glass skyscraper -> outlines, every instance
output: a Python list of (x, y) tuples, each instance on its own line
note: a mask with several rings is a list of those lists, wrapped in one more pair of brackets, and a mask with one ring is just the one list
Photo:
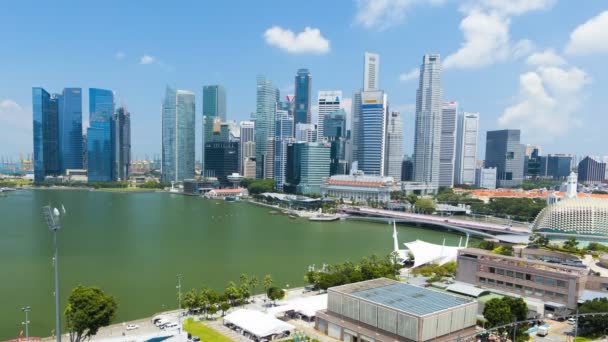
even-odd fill
[(453, 187), (454, 183), (454, 175), (456, 151), (456, 145), (458, 106), (457, 102), (445, 102), (442, 107), (441, 135), (440, 150), (440, 161), (439, 186), (444, 187)]
[(113, 123), (113, 135), (112, 139), (113, 143), (113, 180), (128, 180), (130, 174), (131, 152), (131, 138), (130, 113), (125, 108), (121, 107), (116, 110), (112, 123)]
[(312, 79), (310, 71), (307, 69), (299, 69), (295, 77), (295, 109), (294, 124), (301, 123), (311, 123), (311, 110), (310, 106), (311, 96), (311, 87)]
[(400, 112), (393, 112), (388, 116), (386, 139), (386, 141), (385, 175), (392, 177), (396, 181), (401, 180), (401, 172), (403, 157), (403, 136), (402, 121)]
[(320, 194), (320, 187), (325, 178), (329, 177), (330, 173), (330, 145), (327, 143), (314, 142), (312, 143), (300, 142), (288, 144), (287, 151), (287, 163), (285, 192), (307, 194), (315, 193)]
[(217, 121), (217, 123), (225, 122), (227, 115), (226, 95), (225, 88), (220, 85), (205, 85), (203, 88), (203, 101), (202, 105), (203, 125), (202, 133), (203, 155), (202, 159), (205, 160), (205, 142), (217, 141), (210, 138)]
[(287, 145), (293, 142), (294, 131), (293, 118), (287, 110), (277, 110), (276, 114), (275, 132), (274, 169), (275, 189), (282, 190), (285, 182), (287, 159)]
[(477, 155), (477, 145), (479, 126), (479, 113), (464, 112), (459, 115), (459, 121), (457, 129), (457, 144), (456, 153), (455, 176), (455, 180), (456, 184), (466, 184), (471, 185), (475, 184), (475, 178)]
[(164, 101), (162, 107), (162, 169), (161, 180), (164, 182), (180, 182), (186, 179), (193, 179), (195, 174), (195, 96), (193, 92), (182, 90), (178, 90), (167, 87)]
[(440, 61), (440, 56), (435, 54), (428, 54), (423, 57), (423, 63), (420, 68), (420, 74), (419, 87), (417, 91), (416, 106), (415, 136), (414, 139), (414, 181), (427, 183), (433, 189), (438, 189), (439, 183), (441, 131), (442, 101), (442, 94), (441, 75), (442, 71)]
[(62, 94), (57, 97), (58, 102), (59, 124), (59, 157), (61, 173), (65, 173), (67, 169), (83, 169), (83, 146), (82, 123), (82, 92), (81, 88), (65, 88)]
[(273, 173), (266, 169), (266, 158), (271, 156), (268, 154), (274, 150), (274, 146), (272, 146), (269, 152), (268, 143), (269, 139), (274, 140), (276, 117), (275, 119), (276, 106), (278, 99), (278, 91), (273, 85), (273, 83), (264, 76), (261, 75), (257, 77), (256, 104), (255, 135), (256, 153), (256, 179), (262, 179), (267, 175)]
[(387, 95), (382, 91), (365, 91), (361, 93), (362, 95), (362, 101), (358, 133), (359, 134), (358, 159), (358, 169), (369, 175), (376, 175), (380, 176), (384, 175), (385, 160)]
[(504, 130), (488, 131), (486, 135), (485, 168), (497, 168), (497, 185), (500, 187), (511, 187), (520, 185), (524, 177), (524, 151), (525, 147), (520, 142), (520, 130), (508, 129)]
[(59, 155), (58, 110), (58, 104), (56, 96), (52, 96), (41, 87), (33, 87), (32, 92), (33, 118), (33, 145), (34, 151), (33, 155), (34, 165), (34, 178), (36, 182), (42, 182), (47, 175), (55, 175), (60, 173)]
[(112, 181), (113, 177), (112, 173), (113, 169), (113, 142), (112, 120), (114, 113), (114, 95), (112, 91), (103, 89), (89, 88), (89, 114), (90, 126), (87, 131), (88, 169), (88, 182), (105, 182)]

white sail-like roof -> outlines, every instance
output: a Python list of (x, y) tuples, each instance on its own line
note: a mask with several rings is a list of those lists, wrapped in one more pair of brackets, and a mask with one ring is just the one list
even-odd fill
[(405, 243), (404, 244), (407, 248), (414, 256), (414, 268), (427, 264), (432, 263), (440, 265), (453, 261), (457, 259), (458, 250), (464, 247), (454, 247), (434, 244), (419, 240), (414, 241)]
[(245, 309), (239, 309), (227, 315), (223, 318), (224, 322), (231, 323), (252, 334), (259, 338), (266, 337), (277, 334), (281, 334), (286, 331), (290, 331), (294, 330), (294, 326), (277, 319), (270, 315), (257, 311)]

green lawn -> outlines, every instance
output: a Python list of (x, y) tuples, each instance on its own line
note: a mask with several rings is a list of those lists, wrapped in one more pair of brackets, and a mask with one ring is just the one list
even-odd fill
[(200, 337), (201, 341), (210, 342), (231, 342), (232, 340), (200, 322), (197, 322), (190, 318), (183, 323), (183, 329), (187, 332), (194, 336)]

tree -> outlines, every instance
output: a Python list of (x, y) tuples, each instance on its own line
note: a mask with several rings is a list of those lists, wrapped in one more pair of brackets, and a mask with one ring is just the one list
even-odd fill
[(269, 288), (273, 286), (274, 282), (271, 276), (271, 275), (268, 274), (264, 276), (263, 280), (263, 284), (265, 291), (268, 291)]
[(228, 284), (224, 291), (224, 295), (230, 304), (234, 306), (234, 305), (238, 303), (241, 298), (241, 295), (240, 290), (235, 283), (231, 281)]
[(283, 299), (285, 296), (285, 291), (282, 289), (278, 287), (273, 286), (267, 289), (267, 295), (269, 299), (274, 301)]
[(201, 294), (194, 288), (184, 294), (182, 300), (183, 305), (190, 310), (197, 309), (201, 307)]
[(80, 285), (71, 291), (65, 313), (67, 328), (69, 332), (71, 342), (77, 342), (84, 341), (95, 335), (101, 327), (108, 326), (115, 317), (117, 309), (117, 304), (114, 297), (107, 295), (100, 289), (96, 287), (87, 287)]
[(511, 311), (508, 303), (498, 298), (494, 298), (487, 302), (484, 308), (483, 315), (486, 319), (488, 323), (487, 327), (494, 327), (499, 326), (510, 323), (513, 319)]
[(492, 250), (492, 253), (508, 256), (513, 256), (513, 249), (511, 246), (501, 245)]
[[(608, 315), (595, 315), (591, 316), (578, 317), (579, 333), (587, 337), (598, 337), (604, 334), (606, 327), (608, 327)], [(600, 298), (584, 302), (579, 308), (579, 313), (581, 314), (599, 312), (608, 312), (608, 299), (604, 298)]]
[(418, 196), (415, 194), (411, 194), (407, 196), (406, 200), (412, 205), (414, 205), (418, 199)]
[(549, 239), (545, 236), (539, 233), (532, 233), (529, 239), (531, 245), (539, 247), (547, 247), (549, 244)]
[(575, 237), (571, 237), (563, 243), (563, 247), (570, 250), (576, 250), (577, 248), (578, 242)]
[(517, 321), (522, 321), (527, 319), (528, 315), (528, 308), (526, 302), (521, 298), (505, 297), (501, 299), (509, 306), (511, 314), (514, 315)]
[(435, 211), (436, 207), (435, 202), (429, 199), (419, 199), (415, 202), (415, 206), (416, 210), (425, 214), (431, 214)]
[(248, 283), (250, 287), (250, 290), (251, 294), (255, 293), (255, 289), (258, 285), (259, 284), (257, 276), (253, 275), (249, 278), (249, 279)]
[(223, 317), (225, 314), (230, 308), (230, 304), (226, 302), (222, 302), (219, 304), (219, 308), (221, 311), (221, 316)]

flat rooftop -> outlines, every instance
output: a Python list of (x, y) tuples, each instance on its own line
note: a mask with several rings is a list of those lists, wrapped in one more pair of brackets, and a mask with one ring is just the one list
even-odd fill
[(467, 298), (459, 297), (453, 295), (387, 279), (379, 279), (337, 287), (332, 289), (337, 292), (345, 293), (355, 297), (379, 304), (416, 316), (422, 316), (452, 308), (473, 302), (473, 300)]

